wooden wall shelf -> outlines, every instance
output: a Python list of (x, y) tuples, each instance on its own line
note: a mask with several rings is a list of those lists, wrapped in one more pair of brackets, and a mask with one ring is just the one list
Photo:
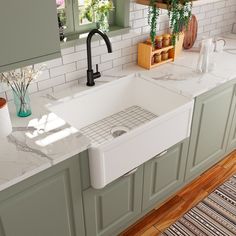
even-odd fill
[[(152, 45), (145, 42), (146, 43), (139, 43), (138, 48), (138, 65), (146, 69), (150, 69), (166, 63), (174, 61), (175, 54), (175, 50), (174, 46), (170, 46), (161, 48), (162, 49), (157, 49), (153, 50)], [(164, 60), (158, 63), (154, 63), (153, 64), (152, 59), (155, 54), (160, 54), (165, 51), (168, 51), (169, 57), (167, 60)]]
[[(158, 0), (157, 4), (156, 2), (156, 7), (162, 9), (168, 9), (168, 4), (163, 2), (165, 1), (163, 0)], [(149, 6), (150, 4), (150, 0), (136, 0), (136, 3), (143, 5), (145, 5)], [(199, 1), (197, 0), (191, 0), (194, 1)]]
[[(171, 45), (160, 49), (153, 49), (153, 47), (151, 43), (150, 42), (150, 38), (148, 39), (144, 42), (138, 44), (138, 65), (146, 69), (150, 69), (149, 70), (160, 65), (170, 62), (174, 61), (177, 56), (181, 53), (182, 49), (183, 42), (184, 38), (184, 34), (180, 34), (179, 37), (179, 38), (176, 42), (175, 46)], [(153, 60), (154, 55), (156, 54), (160, 54), (163, 52), (168, 52), (168, 58), (167, 60), (163, 60), (158, 63), (155, 63)]]
[[(164, 3), (162, 3), (161, 1), (156, 3), (157, 8), (164, 9), (168, 9), (168, 4)], [(145, 5), (149, 6), (150, 4), (150, 0), (136, 0), (136, 3), (143, 5)]]

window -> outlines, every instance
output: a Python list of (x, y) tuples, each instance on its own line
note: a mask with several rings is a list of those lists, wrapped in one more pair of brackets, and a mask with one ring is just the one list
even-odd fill
[[(78, 36), (83, 34), (97, 27), (97, 20), (95, 7), (97, 3), (103, 0), (56, 0), (57, 5), (58, 19), (60, 31), (60, 35), (61, 41), (65, 41), (73, 39), (78, 38)], [(113, 0), (112, 2), (114, 7), (112, 11), (109, 11), (109, 26), (110, 24), (109, 30), (111, 31), (128, 27), (129, 21), (129, 0)]]

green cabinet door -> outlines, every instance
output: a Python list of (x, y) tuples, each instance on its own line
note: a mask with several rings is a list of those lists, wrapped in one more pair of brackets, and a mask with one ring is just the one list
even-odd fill
[(12, 0), (1, 1), (0, 14), (0, 27), (1, 31), (0, 50), (1, 54), (0, 59), (0, 72), (1, 72), (31, 64), (41, 62), (61, 56), (60, 55), (60, 42), (59, 38), (57, 17), (56, 0), (22, 0), (18, 1)]
[(71, 158), (74, 160), (67, 161), (49, 169), (0, 193), (0, 236), (81, 236), (85, 235), (84, 230), (82, 199), (82, 195), (80, 187), (79, 165), (78, 158)]
[(87, 236), (105, 236), (117, 235), (117, 232), (124, 229), (134, 217), (141, 213), (142, 186), (143, 180), (143, 168), (140, 166), (136, 172), (127, 176), (124, 176), (102, 189), (98, 190), (91, 188), (87, 189), (83, 194), (84, 208), (86, 231)]
[(144, 175), (143, 198), (143, 210), (152, 207), (157, 204), (161, 203), (173, 194), (179, 188), (183, 185), (187, 154), (188, 143), (188, 139), (174, 146), (168, 150), (163, 154), (158, 155), (144, 165)]
[(230, 130), (228, 142), (227, 149), (227, 153), (228, 153), (236, 149), (236, 87), (235, 85), (234, 96), (234, 97), (231, 108), (231, 111), (233, 118), (232, 122), (230, 126)]
[(193, 114), (192, 129), (191, 133), (189, 150), (187, 166), (186, 171), (186, 179), (187, 181), (192, 179), (206, 170), (211, 166), (216, 163), (223, 158), (226, 152), (226, 147), (229, 133), (230, 113), (232, 105), (232, 100), (234, 93), (234, 87), (232, 83), (228, 83), (202, 95), (196, 98), (195, 108)]

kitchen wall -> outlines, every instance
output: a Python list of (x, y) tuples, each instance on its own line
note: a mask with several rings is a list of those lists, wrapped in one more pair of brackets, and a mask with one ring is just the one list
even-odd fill
[[(93, 64), (99, 64), (100, 71), (104, 71), (112, 69), (117, 70), (124, 68), (132, 64), (136, 63), (137, 57), (137, 43), (143, 41), (148, 37), (149, 29), (150, 29), (147, 23), (147, 17), (148, 7), (140, 5), (135, 3), (135, 0), (131, 0), (130, 7), (130, 33), (114, 37), (111, 39), (113, 48), (113, 53), (108, 55), (106, 47), (102, 41), (97, 41), (92, 44)], [(45, 62), (48, 67), (36, 82), (31, 84), (30, 93), (34, 93), (47, 90), (50, 91), (56, 91), (81, 83), (86, 74), (87, 63), (86, 58), (86, 44), (68, 48), (62, 50), (62, 57), (51, 61)], [(199, 24), (197, 45), (202, 36), (214, 36), (231, 32), (233, 23), (236, 22), (236, 0), (200, 0), (194, 4), (193, 12), (197, 17)], [(166, 10), (162, 10), (158, 22), (158, 35), (168, 31), (168, 18)], [(0, 85), (0, 96), (5, 97), (10, 100), (12, 96), (11, 92), (8, 87), (4, 85)]]

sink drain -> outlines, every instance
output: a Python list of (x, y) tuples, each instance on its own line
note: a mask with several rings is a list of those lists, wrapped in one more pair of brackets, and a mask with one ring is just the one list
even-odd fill
[(115, 128), (114, 126), (111, 130), (111, 133), (114, 138), (118, 137), (128, 132), (129, 130), (129, 128), (124, 126), (116, 126)]

